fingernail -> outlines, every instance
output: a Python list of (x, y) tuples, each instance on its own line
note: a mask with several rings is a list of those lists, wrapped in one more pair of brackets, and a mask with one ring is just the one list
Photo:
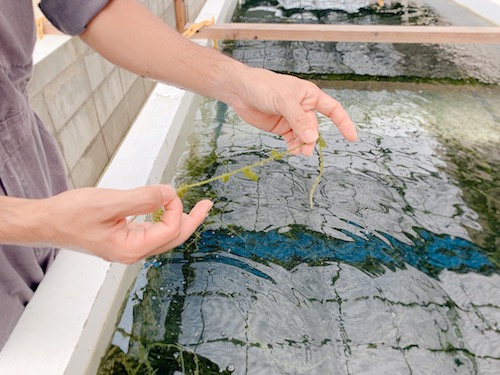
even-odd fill
[(315, 142), (318, 138), (318, 134), (315, 130), (309, 129), (304, 132), (302, 137), (304, 142), (307, 143), (311, 143)]
[(214, 205), (214, 202), (210, 201), (210, 206), (207, 212), (206, 217), (209, 217), (210, 216), (210, 212)]
[(168, 203), (171, 194), (169, 194), (170, 192), (169, 190), (173, 189), (171, 186), (167, 185), (162, 185), (164, 186), (160, 186), (160, 191), (162, 195), (162, 200), (163, 204), (164, 204)]
[(162, 202), (165, 203), (167, 198), (167, 195), (165, 190), (162, 186), (162, 188), (160, 188), (160, 191), (162, 195)]

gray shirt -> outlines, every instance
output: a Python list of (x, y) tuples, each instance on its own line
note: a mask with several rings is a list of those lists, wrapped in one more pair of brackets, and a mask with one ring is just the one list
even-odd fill
[[(62, 192), (67, 188), (64, 165), (55, 141), (44, 127), (30, 106), (26, 88), (32, 72), (32, 54), (36, 38), (32, 0), (0, 0), (0, 194), (16, 197), (43, 198)], [(6, 245), (0, 245), (0, 349), (2, 348), (24, 309), (54, 258), (58, 250), (51, 248), (34, 248)], [(49, 20), (61, 30), (72, 35), (80, 34), (87, 24), (106, 4), (108, 0), (42, 0), (40, 6)]]

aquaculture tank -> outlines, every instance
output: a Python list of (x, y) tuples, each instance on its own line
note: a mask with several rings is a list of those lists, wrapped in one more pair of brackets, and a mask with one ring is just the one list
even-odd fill
[[(193, 185), (213, 177), (213, 182), (189, 188), (182, 198), (187, 208), (203, 197), (216, 202), (206, 222), (183, 246), (146, 262), (130, 292), (107, 353), (102, 359), (98, 374), (499, 374), (500, 368), (500, 229), (499, 224), (500, 166), (500, 46), (245, 41), (224, 43), (226, 52), (247, 63), (308, 78), (342, 103), (356, 124), (360, 141), (348, 144), (326, 117), (318, 117), (322, 143), (311, 158), (287, 155), (284, 141), (247, 125), (225, 104), (205, 98), (197, 111), (195, 130), (189, 138), (173, 182), (177, 186)], [(233, 22), (292, 22), (445, 25), (488, 23), (445, 0), (372, 3), (368, 1), (279, 1), (243, 1), (235, 14)], [(329, 3), (324, 9), (317, 3)]]

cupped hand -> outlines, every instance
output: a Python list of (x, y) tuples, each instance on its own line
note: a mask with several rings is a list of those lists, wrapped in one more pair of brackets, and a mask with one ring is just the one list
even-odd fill
[[(41, 200), (40, 214), (44, 221), (44, 242), (57, 246), (91, 253), (106, 260), (129, 264), (136, 262), (148, 256), (162, 253), (177, 247), (187, 240), (207, 216), (212, 204), (209, 200), (202, 200), (187, 214), (183, 212), (183, 204), (172, 187), (168, 185), (156, 185), (127, 190), (119, 190), (95, 188), (74, 189), (46, 199)], [(148, 214), (163, 206), (165, 211), (160, 222), (155, 223), (140, 223), (128, 220), (129, 216)]]
[(357, 133), (354, 125), (346, 111), (338, 101), (328, 95), (312, 82), (288, 75), (275, 73), (264, 69), (248, 68), (244, 78), (247, 82), (242, 85), (242, 89), (236, 93), (232, 106), (243, 120), (258, 128), (281, 136), (287, 142), (289, 150), (297, 148), (294, 154), (301, 153), (309, 157), (312, 153), (315, 143), (318, 138), (318, 124), (316, 114), (318, 112), (330, 118), (347, 141), (357, 141)]

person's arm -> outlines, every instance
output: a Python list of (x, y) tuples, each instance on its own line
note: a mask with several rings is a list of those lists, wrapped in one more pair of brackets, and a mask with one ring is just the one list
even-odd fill
[[(245, 121), (259, 128), (282, 136), (292, 149), (306, 142), (299, 152), (311, 155), (318, 136), (316, 110), (331, 118), (345, 138), (352, 141), (356, 139), (356, 131), (348, 115), (339, 103), (310, 82), (289, 76), (249, 67), (210, 48), (200, 46), (187, 40), (134, 0), (111, 0), (108, 5), (95, 16), (81, 35), (83, 40), (109, 60), (135, 73), (218, 99), (232, 106)], [(150, 255), (162, 253), (185, 242), (206, 217), (213, 203), (204, 199), (196, 205), (189, 214), (183, 213), (182, 203), (171, 186), (162, 185), (145, 187), (124, 191), (91, 188), (71, 190), (46, 199), (34, 200), (0, 197), (0, 243), (36, 246), (54, 246), (89, 252), (106, 260), (131, 263)], [(162, 205), (166, 211), (160, 223), (128, 223), (127, 216), (150, 213)]]
[(184, 88), (197, 93), (215, 98), (232, 106), (245, 121), (259, 128), (282, 136), (292, 149), (306, 142), (308, 144), (299, 151), (310, 156), (318, 136), (316, 111), (330, 117), (345, 138), (350, 141), (357, 140), (357, 135), (353, 123), (341, 105), (310, 82), (286, 75), (274, 73), (264, 69), (251, 68), (209, 47), (204, 47), (186, 39), (135, 0), (111, 0), (107, 6), (94, 17), (80, 36), (84, 41), (111, 62), (137, 74)]
[[(207, 216), (212, 204), (209, 200), (200, 201), (189, 214), (183, 213), (183, 206), (174, 189), (167, 185), (155, 185), (129, 190), (122, 190), (87, 188), (71, 190), (46, 199), (26, 199), (0, 196), (0, 244), (26, 245), (34, 247), (55, 246), (90, 253), (106, 260), (130, 264), (151, 255), (159, 254), (174, 248), (185, 242)], [(165, 211), (161, 221), (157, 223), (136, 223), (127, 221), (127, 216), (147, 214), (163, 206)]]

